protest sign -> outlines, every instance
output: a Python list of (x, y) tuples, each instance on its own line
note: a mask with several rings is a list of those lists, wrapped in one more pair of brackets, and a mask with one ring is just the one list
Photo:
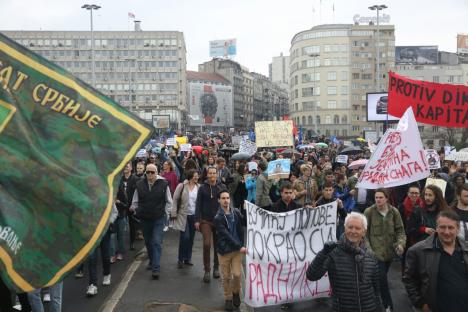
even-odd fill
[(268, 179), (285, 178), (285, 179), (289, 178), (290, 170), (290, 163), (291, 163), (290, 159), (276, 159), (278, 160), (270, 161), (268, 164), (267, 171)]
[(411, 106), (400, 120), (396, 129), (388, 129), (379, 143), (375, 151), (360, 176), (356, 188), (375, 189), (382, 187), (392, 187), (410, 183), (423, 179), (430, 175), (429, 168), (427, 164), (425, 154), (413, 112)]
[(166, 142), (166, 145), (169, 146), (175, 146), (176, 144), (177, 143), (175, 138), (168, 138)]
[(176, 141), (180, 146), (180, 144), (184, 144), (188, 142), (188, 138), (184, 136), (182, 137), (177, 137), (176, 135), (175, 139)]
[(425, 186), (432, 185), (438, 186), (442, 191), (443, 196), (445, 197), (445, 192), (447, 184), (447, 183), (445, 180), (437, 178), (428, 178), (427, 177)]
[(444, 150), (445, 156), (449, 156), (451, 154), (456, 153), (456, 151), (455, 147), (451, 146), (444, 146)]
[(180, 147), (180, 151), (185, 152), (191, 151), (192, 147), (192, 145), (188, 143), (186, 144), (181, 144)]
[(247, 140), (243, 139), (240, 143), (239, 149), (239, 153), (245, 153), (251, 156), (255, 154), (257, 150), (256, 143), (249, 140)]
[(293, 136), (293, 124), (292, 120), (286, 120), (282, 121), (261, 121), (255, 122), (255, 131), (256, 147), (275, 147), (292, 146), (294, 145)]
[(436, 150), (432, 149), (428, 149), (426, 150), (425, 151), (426, 161), (429, 167), (429, 169), (434, 170), (432, 169), (437, 169), (441, 168), (439, 155), (438, 154)]
[(136, 155), (139, 148), (147, 141), (152, 129), (116, 102), (96, 90), (57, 65), (0, 34), (0, 258), (0, 277), (9, 287), (17, 292), (26, 292), (50, 286), (61, 280), (79, 264), (86, 260), (90, 252), (94, 250), (108, 229), (108, 222), (123, 168)]
[(462, 85), (435, 83), (410, 79), (399, 75), (393, 72), (389, 72), (388, 111), (389, 114), (396, 117), (401, 117), (408, 107), (412, 107), (415, 113), (415, 117), (418, 122), (440, 126), (465, 128), (468, 123), (468, 86)]
[(325, 205), (319, 206), (314, 209), (304, 208), (284, 213), (273, 213), (265, 210), (249, 202), (245, 201), (247, 220), (247, 245), (245, 289), (245, 303), (252, 307), (260, 307), (330, 296), (331, 290), (327, 275), (315, 282), (307, 281), (306, 272), (309, 265), (327, 241), (336, 241), (337, 201)]
[(340, 163), (347, 164), (348, 162), (348, 155), (338, 155), (335, 160), (335, 162)]
[(258, 165), (257, 163), (252, 161), (253, 162), (249, 162), (247, 163), (248, 165), (248, 171), (251, 172), (253, 170), (258, 170)]

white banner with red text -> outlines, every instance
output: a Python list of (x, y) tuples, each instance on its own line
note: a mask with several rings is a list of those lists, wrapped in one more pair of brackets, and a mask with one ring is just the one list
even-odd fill
[(412, 108), (410, 106), (400, 120), (396, 129), (388, 129), (385, 133), (360, 176), (356, 188), (372, 189), (392, 187), (406, 184), (424, 179), (430, 175), (430, 171), (426, 159), (426, 154), (422, 144), (419, 132)]
[(315, 282), (307, 281), (306, 272), (309, 265), (327, 241), (336, 241), (337, 201), (314, 208), (302, 208), (284, 213), (272, 213), (246, 201), (247, 227), (247, 247), (245, 289), (245, 303), (252, 307), (260, 307), (307, 300), (322, 297), (327, 297), (331, 295), (331, 289), (327, 275)]

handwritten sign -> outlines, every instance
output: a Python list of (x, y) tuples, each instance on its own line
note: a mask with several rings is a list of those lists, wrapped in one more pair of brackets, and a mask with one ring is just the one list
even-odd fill
[(239, 147), (241, 142), (243, 138), (242, 136), (232, 136), (231, 140), (232, 144), (235, 148)]
[(240, 142), (239, 149), (239, 153), (245, 153), (251, 156), (255, 154), (257, 150), (257, 147), (255, 143), (249, 140), (244, 139)]
[(335, 160), (335, 162), (345, 164), (349, 163), (348, 162), (348, 155), (338, 155)]
[(192, 147), (191, 144), (187, 143), (188, 144), (181, 144), (180, 147), (180, 151), (185, 152), (191, 151)]
[(428, 149), (426, 150), (425, 151), (426, 161), (429, 167), (429, 169), (434, 170), (432, 169), (437, 169), (441, 168), (439, 155), (438, 154), (436, 150), (432, 149)]
[(430, 185), (434, 185), (440, 188), (444, 197), (445, 197), (445, 192), (447, 184), (447, 183), (445, 180), (437, 178), (428, 178), (426, 181), (425, 187), (426, 186)]
[(175, 138), (168, 138), (166, 142), (166, 145), (169, 146), (175, 146), (176, 144), (177, 143)]
[(290, 166), (291, 162), (290, 159), (277, 159), (279, 160), (270, 161), (268, 164), (267, 171), (268, 179), (285, 178), (285, 179), (289, 178), (290, 170)]
[(261, 121), (255, 122), (256, 147), (275, 147), (292, 146), (294, 145), (293, 136), (293, 124), (292, 120), (287, 120), (283, 121)]
[(375, 189), (382, 187), (392, 187), (406, 184), (424, 179), (430, 175), (429, 167), (427, 164), (425, 154), (417, 126), (412, 109), (413, 108), (409, 108), (400, 120), (396, 129), (388, 129), (379, 143), (375, 151), (360, 176), (356, 188)]
[(325, 241), (336, 241), (337, 201), (319, 207), (315, 209), (303, 208), (284, 213), (272, 213), (246, 201), (245, 203), (247, 215), (247, 245), (245, 295), (244, 302), (252, 307), (259, 307), (301, 301), (330, 296), (331, 292), (329, 281), (327, 276), (315, 282), (307, 281), (306, 272), (309, 264), (323, 247)]

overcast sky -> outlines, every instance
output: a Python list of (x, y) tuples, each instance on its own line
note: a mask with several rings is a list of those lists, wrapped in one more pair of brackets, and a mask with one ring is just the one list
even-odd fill
[(369, 6), (375, 4), (386, 4), (389, 8), (382, 12), (391, 16), (390, 24), (396, 25), (396, 45), (438, 45), (440, 50), (456, 52), (456, 33), (468, 33), (468, 0), (385, 0), (381, 1), (353, 0), (232, 0), (112, 0), (64, 0), (0, 0), (0, 28), (6, 30), (88, 30), (90, 26), (89, 13), (80, 7), (85, 3), (103, 6), (96, 14), (94, 20), (95, 30), (128, 30), (134, 28), (128, 17), (128, 12), (134, 13), (137, 19), (142, 21), (142, 30), (175, 30), (184, 32), (187, 49), (187, 69), (197, 71), (197, 65), (209, 59), (209, 40), (237, 38), (237, 55), (234, 59), (251, 70), (268, 75), (268, 64), (273, 56), (277, 56), (282, 52), (288, 56), (292, 37), (297, 33), (319, 24), (334, 23), (353, 23), (353, 15), (374, 16), (376, 12), (368, 10)]

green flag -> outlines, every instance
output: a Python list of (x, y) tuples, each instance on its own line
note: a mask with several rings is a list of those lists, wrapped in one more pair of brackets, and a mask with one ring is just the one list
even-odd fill
[(119, 173), (151, 133), (150, 128), (116, 103), (87, 85), (66, 71), (0, 34), (0, 272), (3, 279), (9, 286), (18, 290), (27, 291), (56, 283), (68, 272), (85, 259), (108, 229), (108, 220), (112, 208)]

